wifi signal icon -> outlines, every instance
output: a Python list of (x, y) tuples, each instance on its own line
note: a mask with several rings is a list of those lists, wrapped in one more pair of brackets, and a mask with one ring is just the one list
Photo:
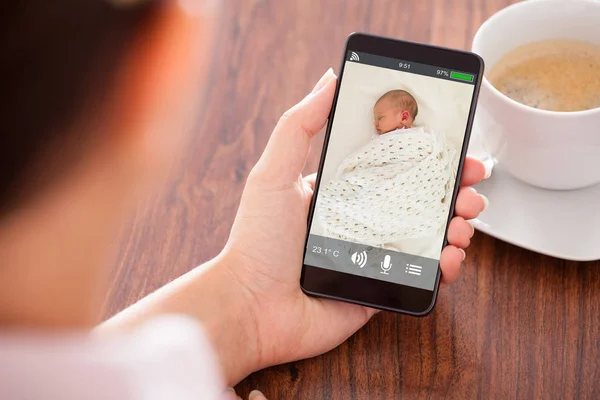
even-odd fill
[(367, 255), (366, 251), (361, 251), (363, 252), (354, 252), (351, 256), (351, 260), (354, 264), (360, 266), (358, 267), (362, 268), (366, 265), (367, 261)]
[(359, 55), (355, 52), (351, 52), (351, 55), (350, 60), (353, 61), (360, 61)]

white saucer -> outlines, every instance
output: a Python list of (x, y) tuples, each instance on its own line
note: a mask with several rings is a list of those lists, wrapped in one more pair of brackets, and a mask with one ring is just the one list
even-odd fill
[[(496, 165), (490, 178), (475, 187), (478, 192), (485, 195), (489, 200), (489, 206), (474, 222), (476, 229), (504, 241), (536, 252), (563, 259), (577, 261), (590, 261), (600, 259), (600, 185), (574, 191), (554, 191), (537, 188), (524, 183), (514, 178)], [(482, 157), (481, 151), (476, 144), (477, 140), (472, 140), (469, 150), (469, 154)]]

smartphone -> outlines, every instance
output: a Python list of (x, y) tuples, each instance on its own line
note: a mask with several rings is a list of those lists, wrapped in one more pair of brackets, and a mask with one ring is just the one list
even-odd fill
[(452, 217), (484, 69), (483, 59), (472, 53), (359, 33), (348, 36), (342, 59), (335, 96), (327, 127), (309, 218), (300, 287), (307, 294), (418, 316), (428, 314), (434, 307), (441, 276), (439, 261), (442, 249), (447, 243), (447, 226)]

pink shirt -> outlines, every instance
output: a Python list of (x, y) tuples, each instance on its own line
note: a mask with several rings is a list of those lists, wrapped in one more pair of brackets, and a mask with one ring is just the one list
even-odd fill
[(148, 322), (135, 331), (125, 335), (108, 339), (102, 339), (83, 334), (64, 335), (57, 337), (32, 333), (7, 331), (0, 333), (0, 399), (13, 400), (47, 399), (76, 400), (88, 399), (95, 400), (117, 399), (122, 400), (178, 400), (199, 399), (212, 400), (223, 399), (225, 387), (217, 358), (202, 328), (195, 320), (181, 316), (164, 316)]

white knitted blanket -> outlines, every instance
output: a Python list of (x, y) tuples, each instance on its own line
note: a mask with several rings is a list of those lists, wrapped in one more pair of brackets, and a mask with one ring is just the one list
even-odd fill
[(375, 138), (341, 163), (336, 178), (320, 187), (318, 202), (319, 214), (327, 236), (374, 246), (378, 246), (408, 238), (419, 238), (439, 235), (445, 227), (458, 161), (458, 152), (448, 146), (442, 135), (418, 127), (388, 133)]

